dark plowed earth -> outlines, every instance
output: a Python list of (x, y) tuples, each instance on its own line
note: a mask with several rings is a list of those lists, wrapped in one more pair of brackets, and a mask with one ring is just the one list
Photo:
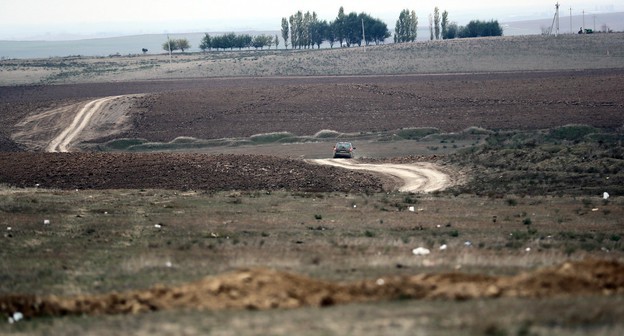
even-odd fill
[(301, 135), (311, 135), (322, 129), (330, 129), (342, 132), (359, 132), (393, 130), (408, 127), (437, 127), (444, 131), (457, 131), (473, 126), (495, 129), (540, 129), (575, 123), (611, 128), (620, 127), (624, 122), (624, 94), (624, 69), (605, 69), (601, 70), (429, 75), (266, 78), (189, 79), (71, 85), (0, 87), (0, 134), (11, 135), (11, 128), (29, 113), (50, 109), (59, 101), (85, 101), (107, 96), (140, 93), (147, 94), (136, 103), (132, 130), (118, 137), (144, 138), (153, 141), (169, 141), (179, 136), (188, 136), (206, 139), (249, 136), (253, 134), (286, 131)]
[(210, 191), (233, 190), (278, 190), (309, 191), (341, 191), (348, 192), (379, 191), (383, 188), (381, 181), (373, 175), (309, 164), (302, 161), (267, 156), (247, 155), (215, 155), (155, 153), (151, 154), (99, 153), (24, 153), (0, 153), (0, 161), (2, 165), (0, 172), (0, 183), (20, 187), (34, 187), (37, 183), (40, 187), (64, 189), (125, 189), (156, 188), (180, 190), (203, 190)]

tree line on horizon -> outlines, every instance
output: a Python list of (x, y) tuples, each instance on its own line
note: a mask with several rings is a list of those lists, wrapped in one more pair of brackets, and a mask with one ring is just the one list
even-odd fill
[[(345, 14), (344, 7), (340, 6), (337, 16), (333, 21), (320, 20), (315, 12), (305, 12), (299, 11), (281, 20), (281, 36), (287, 50), (290, 44), (291, 49), (320, 48), (322, 43), (328, 42), (332, 49), (335, 44), (344, 47), (384, 43), (392, 34), (384, 22), (365, 13), (352, 12)], [(447, 10), (441, 13), (437, 5), (428, 17), (429, 21), (430, 40), (495, 36), (502, 36), (503, 30), (497, 20), (484, 21), (472, 20), (465, 26), (460, 26), (455, 22), (450, 22)], [(228, 33), (223, 35), (213, 36), (206, 33), (199, 44), (201, 51), (251, 48), (262, 49), (275, 45), (276, 50), (280, 44), (279, 35), (272, 36), (263, 34), (254, 36), (243, 34)], [(419, 18), (414, 10), (404, 9), (400, 13), (395, 25), (394, 34), (394, 43), (414, 42), (417, 38)], [(163, 45), (163, 50), (170, 51), (191, 49), (187, 39), (167, 40)]]

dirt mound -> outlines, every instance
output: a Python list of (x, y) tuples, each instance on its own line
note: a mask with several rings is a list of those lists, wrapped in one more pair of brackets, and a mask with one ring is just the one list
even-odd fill
[(126, 153), (0, 153), (0, 183), (21, 187), (32, 187), (36, 185), (45, 188), (70, 189), (139, 189), (143, 188), (158, 189), (219, 191), (224, 190), (282, 190), (305, 191), (343, 191), (348, 192), (381, 191), (382, 183), (379, 178), (368, 174), (309, 164), (301, 160), (287, 159), (269, 156), (251, 155), (215, 155), (193, 154), (152, 153), (146, 154)]
[(312, 279), (297, 275), (273, 270), (261, 269), (243, 270), (173, 287), (159, 285), (147, 290), (67, 298), (12, 295), (0, 298), (0, 312), (7, 315), (20, 312), (26, 317), (86, 314), (124, 314), (173, 309), (256, 309), (293, 308), (305, 306), (319, 307), (356, 302), (387, 300), (400, 298), (462, 300), (476, 298), (521, 297), (535, 298), (568, 295), (624, 295), (624, 264), (615, 261), (587, 260), (578, 262), (568, 262), (558, 266), (512, 276), (494, 276), (454, 273), (387, 277), (350, 283), (334, 283)]

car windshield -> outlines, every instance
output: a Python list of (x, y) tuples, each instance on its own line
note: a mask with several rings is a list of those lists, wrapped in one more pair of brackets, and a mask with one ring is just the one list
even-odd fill
[(337, 143), (335, 147), (338, 149), (342, 150), (349, 149), (352, 147), (351, 143)]

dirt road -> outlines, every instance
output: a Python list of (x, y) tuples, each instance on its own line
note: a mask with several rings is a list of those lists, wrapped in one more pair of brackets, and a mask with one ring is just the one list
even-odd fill
[(90, 121), (94, 114), (98, 112), (106, 102), (113, 100), (122, 96), (114, 96), (110, 97), (105, 97), (88, 102), (83, 108), (78, 111), (70, 125), (65, 128), (57, 137), (52, 140), (46, 149), (47, 152), (68, 152), (70, 143), (77, 138), (81, 131), (83, 131)]
[(354, 170), (365, 170), (380, 173), (398, 178), (403, 181), (403, 185), (399, 189), (399, 191), (406, 192), (431, 192), (444, 189), (452, 185), (452, 181), (451, 177), (434, 164), (425, 162), (409, 164), (371, 164), (357, 163), (357, 161), (340, 159), (320, 159), (316, 160), (311, 160), (311, 162), (324, 165), (329, 165)]

